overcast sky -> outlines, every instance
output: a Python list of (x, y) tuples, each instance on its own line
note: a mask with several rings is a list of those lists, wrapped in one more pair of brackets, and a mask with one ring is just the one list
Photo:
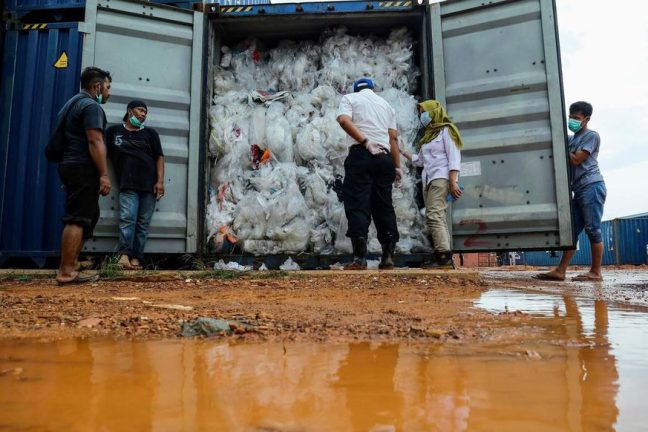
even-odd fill
[[(601, 134), (600, 166), (606, 181), (608, 192), (604, 215), (604, 220), (648, 211), (648, 77), (648, 0), (556, 0), (566, 104), (579, 100), (589, 101), (594, 107), (594, 114), (589, 126)], [(272, 3), (291, 3), (295, 0), (279, 0)]]
[(596, 130), (601, 136), (600, 165), (607, 184), (608, 194), (604, 215), (604, 220), (648, 211), (648, 71), (648, 0), (634, 0), (594, 1), (588, 0), (556, 0), (559, 26), (565, 97), (568, 104), (578, 99), (589, 101), (595, 108), (589, 128)]

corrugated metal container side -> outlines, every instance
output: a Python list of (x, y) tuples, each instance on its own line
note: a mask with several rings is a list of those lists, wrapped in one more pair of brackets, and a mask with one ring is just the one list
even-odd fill
[[(465, 146), (462, 152), (462, 183), (465, 188), (463, 198), (452, 205), (453, 249), (502, 250), (533, 249), (543, 244), (548, 248), (573, 246), (567, 172), (567, 161), (564, 147), (565, 135), (555, 10), (551, 1), (520, 0), (507, 2), (448, 1), (431, 5), (431, 33), (433, 60), (434, 97), (443, 103), (460, 130)], [(440, 16), (435, 17), (433, 12), (440, 10)]]
[[(186, 10), (120, 0), (100, 1), (88, 0), (85, 22), (87, 34), (84, 39), (82, 66), (98, 66), (110, 71), (113, 78), (110, 101), (103, 106), (109, 124), (121, 124), (128, 102), (133, 99), (145, 100), (148, 106), (147, 126), (158, 131), (165, 157), (165, 195), (156, 205), (154, 216), (150, 223), (146, 249), (146, 253), (194, 253), (203, 239), (199, 234), (199, 191), (203, 180), (199, 165), (201, 140), (203, 81), (202, 75), (204, 23), (204, 14)], [(119, 190), (113, 175), (113, 187), (109, 195), (100, 199), (101, 215), (94, 232), (94, 238), (84, 244), (84, 250), (90, 252), (112, 252), (117, 250), (119, 214)], [(142, 47), (138, 50), (127, 52), (122, 47)], [(147, 14), (140, 13), (144, 5)]]
[[(602, 265), (639, 265), (647, 263), (648, 227), (648, 218), (618, 219), (602, 222), (601, 227), (604, 247)], [(572, 265), (590, 266), (591, 262), (590, 241), (583, 231), (578, 238), (578, 248), (571, 262)], [(555, 257), (551, 256), (551, 251), (526, 252), (526, 261), (527, 265), (548, 266), (556, 266), (560, 259), (561, 253), (557, 252)]]
[(617, 262), (621, 265), (626, 264), (630, 264), (639, 265), (648, 263), (647, 251), (648, 241), (648, 218), (634, 218), (632, 219), (618, 219), (614, 220), (614, 230), (617, 241), (618, 247), (616, 254), (618, 258)]
[[(37, 258), (58, 250), (59, 246), (64, 199), (57, 173), (57, 166), (47, 162), (43, 150), (58, 112), (67, 99), (78, 91), (82, 42), (77, 23), (50, 24), (39, 30), (11, 30), (6, 33), (5, 53), (2, 77), (2, 97), (0, 104), (2, 123), (0, 127), (0, 227), (0, 257), (10, 255), (26, 255)], [(54, 66), (64, 53), (67, 57), (67, 67), (59, 68)]]
[(85, 7), (86, 0), (6, 0), (4, 10), (13, 12), (46, 9), (76, 8), (81, 8)]
[(555, 266), (559, 263), (561, 255), (561, 251), (531, 251), (525, 253), (524, 259), (524, 264), (532, 266), (544, 266), (551, 267)]
[(222, 6), (244, 6), (271, 4), (271, 0), (211, 0), (209, 1), (205, 1), (202, 3), (214, 4), (218, 4)]
[[(3, 65), (4, 45), (5, 23), (3, 18), (3, 20), (0, 24), (0, 69)], [(4, 17), (4, 4), (5, 4), (4, 0), (0, 0), (0, 13), (3, 13), (3, 17)], [(0, 88), (1, 88), (3, 80), (2, 74), (0, 72)]]
[[(614, 234), (613, 221), (605, 221), (601, 223), (602, 238), (604, 246), (602, 262), (603, 265), (613, 265), (617, 264), (616, 251), (616, 238)], [(591, 265), (591, 256), (589, 239), (587, 237), (584, 231), (581, 235), (582, 238), (586, 239), (587, 243), (586, 245), (587, 249), (585, 250), (586, 256), (585, 264), (579, 264), (582, 265)]]
[[(533, 252), (524, 252), (524, 260), (522, 260), (526, 265), (543, 266), (557, 266), (562, 255), (562, 251), (555, 251), (555, 255), (550, 251), (533, 251)], [(583, 266), (587, 266), (591, 265), (591, 255), (589, 238), (584, 232), (579, 235), (577, 245), (577, 249), (569, 265)], [(607, 250), (607, 242), (604, 236), (604, 250)], [(607, 265), (604, 258), (603, 264)]]

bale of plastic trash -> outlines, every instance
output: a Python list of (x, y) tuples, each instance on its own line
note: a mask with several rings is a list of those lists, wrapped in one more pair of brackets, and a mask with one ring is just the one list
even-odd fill
[[(341, 199), (341, 180), (344, 175), (344, 161), (348, 152), (344, 132), (336, 120), (337, 109), (343, 94), (352, 91), (352, 81), (362, 76), (372, 77), (376, 84), (376, 92), (388, 101), (396, 111), (400, 146), (411, 151), (419, 126), (415, 97), (418, 74), (414, 61), (413, 40), (406, 28), (395, 29), (385, 38), (351, 35), (343, 28), (329, 29), (313, 41), (280, 41), (275, 47), (267, 48), (257, 39), (246, 39), (235, 45), (221, 47), (221, 62), (214, 72), (208, 153), (212, 171), (206, 221), (209, 240), (216, 249), (236, 240), (245, 252), (259, 255), (307, 252), (322, 254), (351, 253), (351, 244), (345, 233), (348, 224)], [(427, 246), (423, 218), (415, 202), (416, 183), (415, 170), (409, 170), (403, 161), (405, 177), (394, 189), (393, 198), (401, 239), (397, 249), (403, 254)], [(370, 230), (369, 251), (380, 251), (373, 225)]]

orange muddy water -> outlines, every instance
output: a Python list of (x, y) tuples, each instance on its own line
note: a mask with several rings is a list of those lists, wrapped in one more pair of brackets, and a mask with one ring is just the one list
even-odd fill
[(42, 343), (26, 340), (0, 340), (0, 430), (5, 431), (470, 431), (647, 431), (648, 353), (648, 316), (645, 309), (612, 306), (603, 301), (508, 290), (494, 290), (483, 293), (475, 305), (494, 314), (529, 314), (533, 322), (521, 329), (519, 337), (482, 343), (393, 344), (377, 343), (234, 343), (221, 340), (164, 340), (134, 341), (95, 339), (76, 339)]

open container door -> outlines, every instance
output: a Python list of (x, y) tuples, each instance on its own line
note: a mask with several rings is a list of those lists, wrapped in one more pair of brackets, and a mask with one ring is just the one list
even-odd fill
[(460, 182), (465, 188), (463, 197), (452, 205), (453, 247), (455, 251), (547, 249), (573, 247), (565, 124), (555, 8), (552, 0), (495, 0), (485, 3), (480, 0), (460, 0), (429, 5), (430, 38), (432, 47), (433, 86), (435, 98), (443, 104), (461, 131), (464, 141)]
[[(204, 27), (203, 14), (159, 5), (118, 0), (88, 0), (86, 7), (85, 37), (82, 61), (83, 67), (96, 66), (110, 71), (113, 77), (111, 98), (104, 107), (109, 124), (121, 123), (128, 102), (133, 99), (143, 99), (149, 106), (147, 125), (158, 131), (165, 156), (165, 196), (159, 201), (150, 226), (146, 252), (181, 253), (197, 251), (199, 232), (199, 186), (201, 178), (199, 167), (202, 109), (202, 70)], [(113, 190), (109, 196), (101, 199), (101, 218), (95, 231), (95, 239), (86, 243), (85, 251), (110, 252), (116, 250), (119, 218), (118, 190), (113, 176)]]

